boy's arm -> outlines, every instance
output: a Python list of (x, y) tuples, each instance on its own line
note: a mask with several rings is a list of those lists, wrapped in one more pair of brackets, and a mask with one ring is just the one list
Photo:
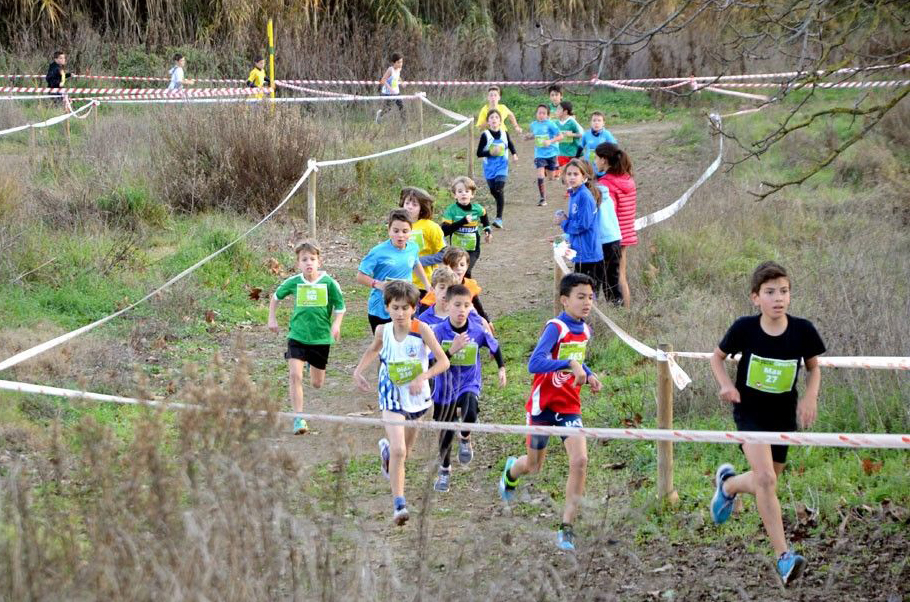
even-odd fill
[(366, 392), (370, 392), (371, 388), (370, 384), (363, 375), (363, 371), (371, 365), (378, 357), (382, 347), (382, 335), (384, 325), (378, 325), (374, 334), (373, 340), (362, 356), (353, 373), (353, 377), (355, 382), (360, 389)]
[(723, 401), (734, 403), (739, 403), (741, 400), (739, 392), (730, 378), (726, 370), (725, 363), (727, 354), (718, 347), (714, 351), (710, 359), (710, 363), (713, 374), (720, 388), (719, 395)]
[(436, 265), (442, 262), (442, 258), (444, 257), (447, 247), (444, 246), (436, 253), (420, 257), (418, 262), (423, 266), (429, 266)]
[(492, 156), (489, 151), (485, 148), (486, 144), (486, 136), (482, 134), (478, 139), (478, 146), (476, 152), (476, 157), (490, 157)]
[(384, 86), (387, 79), (391, 76), (392, 68), (391, 66), (386, 69), (381, 78), (380, 82), (380, 86)]
[(267, 325), (270, 330), (275, 333), (279, 333), (279, 326), (277, 322), (276, 313), (277, 308), (279, 301), (274, 295), (270, 299), (269, 308), (269, 312), (268, 316)]
[(514, 113), (510, 111), (508, 118), (514, 129), (518, 134), (522, 134), (522, 129), (518, 123)]
[(465, 226), (468, 222), (467, 217), (464, 217), (459, 220), (454, 222), (450, 221), (449, 222), (443, 221), (440, 225), (441, 229), (446, 236), (450, 235), (455, 232), (461, 227)]
[(555, 360), (550, 357), (551, 351), (559, 339), (559, 328), (554, 324), (547, 324), (540, 338), (529, 359), (528, 366), (528, 370), (531, 374), (555, 372), (569, 368), (570, 360)]
[(450, 362), (445, 352), (439, 343), (432, 329), (425, 322), (418, 322), (418, 329), (424, 344), (429, 348), (436, 360), (433, 366), (429, 368), (426, 372), (421, 373), (412, 383), (420, 379), (421, 382), (434, 377), (448, 370), (450, 366)]
[(359, 270), (355, 278), (358, 283), (371, 288), (376, 288), (382, 290), (384, 286), (384, 283)]
[(517, 156), (517, 152), (516, 148), (513, 143), (512, 137), (508, 137), (508, 151), (514, 156), (512, 157)]
[(817, 416), (817, 399), (820, 387), (821, 377), (821, 372), (817, 357), (805, 358), (806, 375), (807, 383), (805, 392), (803, 396), (799, 401), (797, 407), (797, 415), (801, 428), (807, 428), (813, 424)]
[(479, 294), (472, 297), (472, 304), (477, 314), (487, 322), (490, 326), (492, 331), (492, 322), (491, 320), (485, 311), (480, 301)]
[(340, 340), (341, 332), (341, 326), (343, 319), (345, 315), (345, 309), (337, 310), (333, 313), (333, 319), (331, 329), (331, 333), (333, 338), (336, 342)]

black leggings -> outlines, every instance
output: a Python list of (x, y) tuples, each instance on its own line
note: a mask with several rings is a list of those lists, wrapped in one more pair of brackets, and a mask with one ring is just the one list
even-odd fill
[[(478, 411), (478, 396), (472, 392), (464, 392), (454, 402), (447, 404), (439, 404), (434, 402), (433, 411), (433, 420), (447, 422), (455, 421), (457, 411), (463, 423), (477, 423)], [(451, 448), (454, 437), (454, 431), (441, 431), (439, 437), (439, 460), (442, 467), (447, 469), (450, 465), (450, 456)], [(461, 431), (462, 438), (466, 438), (471, 435), (469, 431)]]
[(376, 329), (378, 325), (384, 324), (391, 323), (391, 318), (383, 318), (376, 316), (372, 314), (368, 314), (368, 318), (369, 324), (371, 328), (371, 332), (375, 334)]
[(480, 255), (480, 246), (478, 241), (477, 249), (471, 251), (467, 251), (469, 258), (469, 263), (468, 268), (465, 274), (465, 277), (470, 278), (472, 277), (472, 270)]
[(498, 177), (492, 180), (488, 179), (487, 184), (491, 194), (496, 202), (496, 218), (500, 220), (503, 216), (504, 202), (504, 188), (507, 180), (503, 177)]
[(621, 242), (618, 240), (611, 243), (604, 243), (602, 247), (604, 259), (603, 262), (603, 270), (604, 272), (602, 281), (604, 296), (605, 300), (616, 305), (621, 305), (623, 301), (622, 293), (619, 284), (619, 269), (621, 254)]

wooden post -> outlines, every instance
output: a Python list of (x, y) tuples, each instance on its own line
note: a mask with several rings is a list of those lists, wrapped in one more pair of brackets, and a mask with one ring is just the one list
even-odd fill
[(419, 128), (419, 135), (422, 140), (424, 137), (424, 119), (423, 102), (418, 98), (417, 104), (418, 108)]
[(275, 98), (275, 55), (274, 36), (273, 21), (270, 17), (267, 22), (267, 37), (269, 60), (270, 95), (270, 98)]
[(554, 316), (558, 316), (563, 310), (560, 300), (560, 287), (561, 281), (564, 275), (559, 265), (554, 262), (554, 275), (553, 308)]
[(317, 172), (314, 171), (310, 173), (307, 184), (308, 184), (307, 193), (307, 217), (309, 236), (314, 239), (316, 235), (316, 180)]
[(30, 165), (35, 163), (36, 158), (35, 155), (36, 151), (35, 128), (31, 127), (29, 129), (29, 161)]
[[(658, 477), (657, 483), (658, 493), (658, 498), (674, 505), (679, 502), (679, 496), (673, 485), (673, 444), (669, 441), (657, 441), (657, 455)], [(658, 402), (657, 417), (657, 425), (659, 429), (672, 429), (673, 417), (673, 383), (667, 361), (658, 362), (658, 372), (657, 395)], [(672, 344), (659, 344), (658, 349), (667, 353), (672, 352)]]
[(474, 177), (474, 146), (473, 131), (474, 127), (473, 122), (466, 128), (467, 132), (467, 158), (468, 176), (473, 179)]

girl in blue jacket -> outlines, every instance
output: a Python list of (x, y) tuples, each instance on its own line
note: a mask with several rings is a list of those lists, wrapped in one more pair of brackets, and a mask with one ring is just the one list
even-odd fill
[(574, 271), (586, 274), (593, 278), (596, 284), (595, 292), (603, 287), (603, 252), (600, 240), (600, 227), (598, 211), (601, 200), (601, 193), (597, 186), (591, 167), (586, 161), (575, 158), (565, 166), (564, 175), (569, 194), (568, 212), (558, 211), (555, 218), (555, 224), (560, 226), (566, 235), (570, 246), (576, 253)]

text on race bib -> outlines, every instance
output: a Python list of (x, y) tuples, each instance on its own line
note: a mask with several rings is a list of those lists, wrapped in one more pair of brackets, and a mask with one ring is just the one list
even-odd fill
[(535, 135), (534, 139), (535, 143), (535, 146), (540, 147), (546, 147), (546, 142), (550, 139), (548, 135)]
[(317, 283), (313, 284), (305, 283), (297, 284), (296, 301), (296, 307), (326, 307), (328, 303), (327, 285), (323, 283)]
[(753, 354), (750, 359), (746, 377), (746, 386), (764, 392), (777, 394), (791, 391), (795, 382), (798, 366), (798, 360), (781, 360), (764, 358)]
[(388, 363), (388, 371), (390, 380), (396, 385), (404, 385), (411, 381), (417, 376), (423, 372), (421, 360), (403, 360)]
[(505, 155), (506, 145), (500, 141), (497, 141), (490, 144), (489, 150), (490, 154), (494, 156), (500, 156)]
[(458, 247), (468, 251), (472, 251), (476, 250), (477, 242), (477, 237), (476, 233), (453, 232), (451, 236), (451, 242), (452, 246)]
[(425, 242), (424, 234), (423, 230), (415, 230), (417, 229), (411, 231), (409, 240), (414, 242), (423, 250)]
[(575, 342), (564, 342), (560, 344), (557, 356), (557, 359), (562, 360), (575, 360), (579, 362), (584, 362), (586, 353), (587, 341), (577, 341)]
[[(455, 353), (451, 354), (450, 364), (454, 366), (469, 366), (476, 365), (479, 345), (475, 342), (470, 342), (463, 348)], [(452, 340), (440, 342), (443, 350), (449, 350), (453, 342)]]

